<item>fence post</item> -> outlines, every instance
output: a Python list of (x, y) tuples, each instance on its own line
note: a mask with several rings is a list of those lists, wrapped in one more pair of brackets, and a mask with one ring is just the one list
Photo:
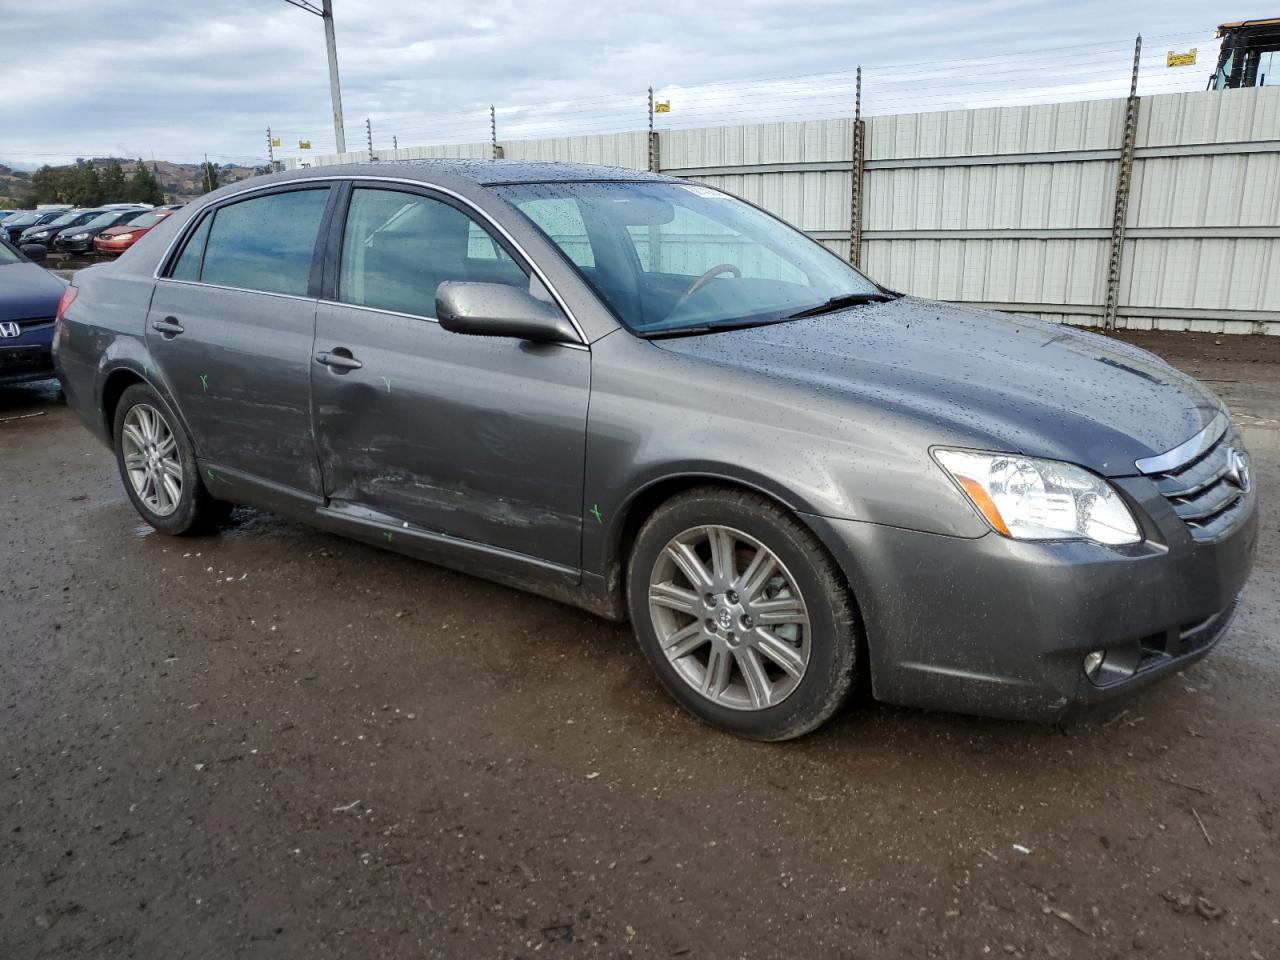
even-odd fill
[(862, 203), (864, 168), (864, 151), (865, 129), (861, 114), (862, 69), (860, 65), (856, 69), (855, 92), (855, 108), (853, 128), (853, 154), (851, 176), (850, 263), (857, 268), (861, 268), (862, 254)]
[(1136, 138), (1136, 127), (1139, 108), (1137, 88), (1142, 39), (1138, 34), (1135, 43), (1130, 90), (1126, 106), (1126, 112), (1117, 179), (1110, 242), (1106, 296), (1103, 320), (1104, 332), (1112, 332), (1117, 328), (1118, 303), (1123, 261), (1123, 253)]
[(372, 134), (371, 121), (368, 117), (366, 120), (366, 127), (368, 154), (368, 160), (373, 163), (377, 159), (374, 152)]
[(503, 158), (503, 148), (497, 143), (496, 124), (496, 111), (495, 106), (491, 104), (490, 109), (490, 130), (491, 152), (491, 159), (497, 160)]
[(654, 97), (652, 85), (648, 89), (648, 170), (655, 173), (660, 172), (660, 157), (658, 136), (654, 126)]

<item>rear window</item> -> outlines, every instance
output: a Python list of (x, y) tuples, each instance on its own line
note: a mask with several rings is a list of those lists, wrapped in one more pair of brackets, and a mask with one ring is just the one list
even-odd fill
[(298, 295), (307, 295), (312, 263), (321, 221), (328, 198), (329, 186), (297, 190), (258, 197), (221, 207), (192, 234), (170, 273), (171, 277), (251, 290)]

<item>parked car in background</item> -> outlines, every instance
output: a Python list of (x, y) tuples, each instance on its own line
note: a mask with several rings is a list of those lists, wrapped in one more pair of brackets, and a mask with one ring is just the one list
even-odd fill
[[(54, 376), (51, 348), (55, 317), (60, 298), (68, 288), (65, 282), (4, 240), (0, 239), (0, 385), (44, 379)], [(32, 247), (39, 257), (43, 255), (37, 247)]]
[(17, 244), (23, 232), (28, 229), (50, 223), (64, 215), (65, 210), (38, 210), (36, 211), (24, 211), (9, 217), (0, 223), (0, 239), (7, 240), (11, 243)]
[(53, 218), (24, 229), (18, 238), (17, 245), (36, 243), (51, 248), (54, 236), (64, 228), (84, 224), (103, 212), (102, 208), (76, 208), (63, 212)]
[(97, 215), (84, 223), (65, 227), (53, 236), (52, 251), (64, 254), (81, 254), (91, 252), (94, 248), (94, 240), (103, 230), (118, 225), (136, 217), (145, 212), (150, 212), (150, 208), (136, 207), (102, 209)]
[(780, 741), (816, 728), (834, 713), (862, 675), (874, 697), (904, 705), (1047, 721), (1175, 674), (1211, 651), (1228, 630), (1253, 563), (1260, 515), (1247, 452), (1226, 408), (1207, 388), (1148, 353), (1119, 341), (1030, 318), (902, 296), (873, 282), (827, 248), (750, 203), (708, 186), (632, 170), (561, 163), (423, 161), (290, 171), (213, 191), (148, 234), (128, 257), (78, 274), (59, 314), (54, 359), (71, 408), (114, 450), (125, 491), (148, 524), (173, 535), (215, 526), (239, 502), (293, 516), (336, 532), (553, 597), (633, 625), (641, 649), (670, 695), (704, 721), (747, 737)]
[(149, 230), (174, 213), (176, 208), (163, 207), (143, 212), (122, 224), (109, 227), (102, 231), (94, 238), (93, 246), (96, 253), (115, 256), (122, 253), (135, 243)]

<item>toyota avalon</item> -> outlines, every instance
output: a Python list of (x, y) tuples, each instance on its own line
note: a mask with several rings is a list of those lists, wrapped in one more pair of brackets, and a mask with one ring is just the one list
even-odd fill
[(433, 161), (306, 169), (218, 189), (152, 228), (123, 259), (79, 273), (58, 314), (54, 358), (71, 407), (114, 452), (127, 496), (149, 525), (176, 536), (216, 527), (235, 503), (278, 512), (341, 534), (632, 622), (642, 652), (674, 699), (706, 722), (747, 737), (781, 741), (815, 729), (837, 710), (860, 676), (873, 696), (889, 703), (1041, 720), (1125, 694), (1202, 658), (1226, 633), (1254, 559), (1258, 511), (1248, 455), (1225, 407), (1207, 389), (1144, 351), (1104, 337), (1022, 317), (903, 296), (875, 283), (818, 243), (753, 205), (705, 185), (623, 169), (519, 162)]

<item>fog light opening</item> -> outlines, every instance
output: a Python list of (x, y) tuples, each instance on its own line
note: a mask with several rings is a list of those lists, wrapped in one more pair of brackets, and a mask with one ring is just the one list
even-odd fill
[(1087, 653), (1083, 660), (1083, 668), (1086, 675), (1091, 682), (1097, 682), (1099, 676), (1107, 653), (1103, 649)]

